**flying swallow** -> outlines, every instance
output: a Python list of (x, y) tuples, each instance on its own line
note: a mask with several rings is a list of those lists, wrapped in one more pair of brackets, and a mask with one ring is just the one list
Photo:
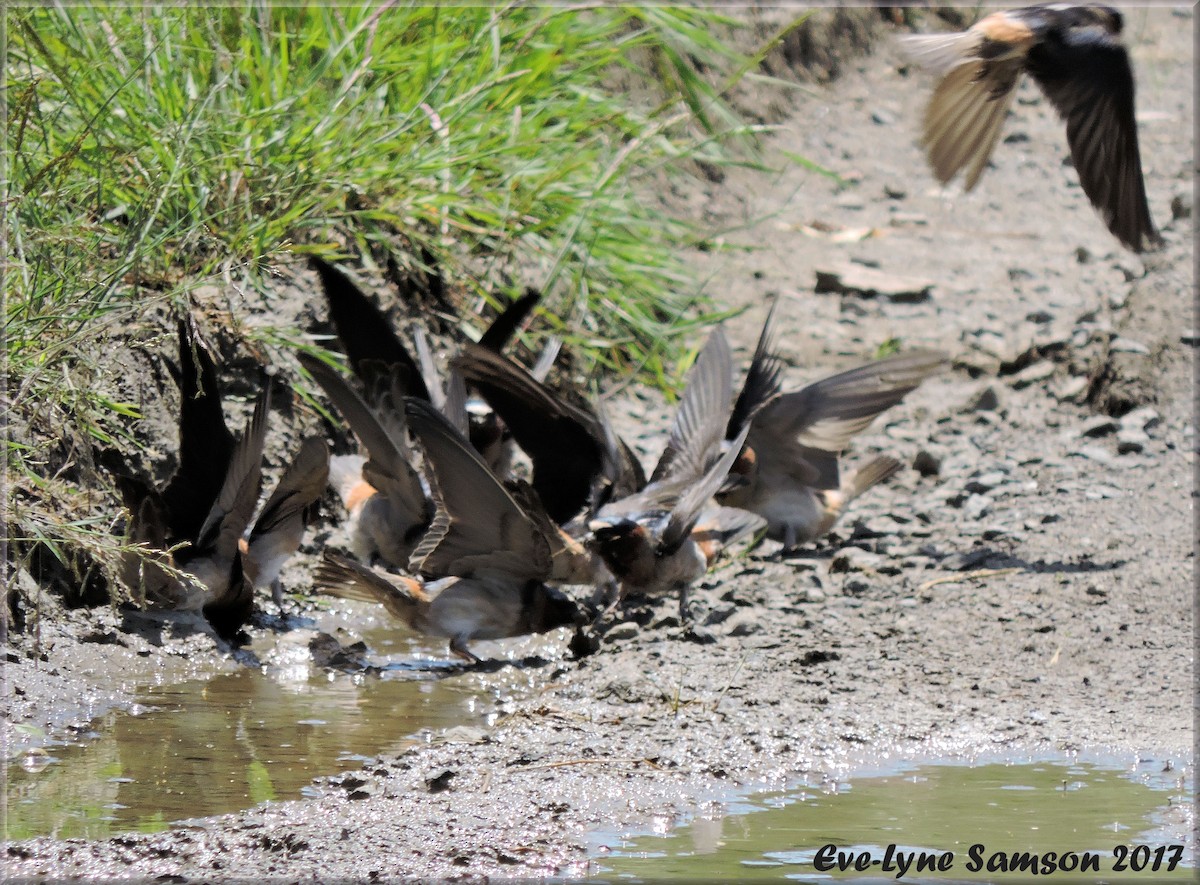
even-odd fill
[(351, 517), (349, 529), (352, 550), (360, 560), (371, 563), (378, 559), (391, 566), (404, 567), (431, 519), (432, 508), (420, 476), (413, 467), (403, 410), (405, 384), (403, 366), (393, 366), (389, 374), (380, 369), (371, 373), (373, 385), (368, 402), (345, 377), (318, 358), (300, 353), (297, 359), (324, 390), (349, 425), (369, 456), (363, 461), (335, 457), (331, 462), (331, 473)]
[(990, 14), (964, 32), (947, 35), (915, 35), (904, 38), (904, 46), (913, 59), (940, 78), (925, 114), (923, 140), (934, 175), (944, 185), (965, 168), (965, 190), (971, 190), (979, 179), (996, 144), (1022, 72), (1027, 72), (1038, 84), (1065, 123), (1071, 155), (1082, 188), (1111, 231), (1125, 246), (1138, 253), (1162, 244), (1151, 217), (1143, 181), (1134, 108), (1135, 83), (1128, 53), (1121, 40), (1123, 16), (1112, 7), (1046, 4)]
[(278, 577), (282, 567), (299, 548), (305, 529), (312, 517), (316, 503), (322, 494), (329, 479), (329, 451), (324, 439), (314, 436), (304, 440), (294, 460), (284, 472), (273, 492), (261, 509), (249, 533), (239, 541), (244, 575), (251, 587), (270, 587), (275, 604), (282, 610), (282, 586)]
[(768, 537), (782, 541), (786, 550), (818, 537), (828, 531), (852, 499), (899, 470), (899, 462), (887, 457), (876, 458), (859, 472), (842, 480), (838, 460), (854, 436), (864, 431), (877, 416), (898, 403), (926, 378), (946, 367), (947, 355), (937, 351), (916, 350), (879, 360), (829, 377), (790, 393), (781, 392), (782, 361), (774, 348), (773, 305), (764, 326), (746, 379), (725, 434), (748, 433), (729, 475), (737, 480), (716, 494), (722, 504), (748, 510), (767, 519)]
[[(750, 427), (743, 428), (732, 447), (721, 456), (721, 442), (732, 399), (732, 362), (729, 346), (720, 327), (711, 336), (692, 369), (665, 448), (647, 486), (636, 493), (603, 506), (589, 523), (588, 544), (604, 561), (621, 586), (622, 596), (631, 589), (653, 595), (679, 589), (681, 618), (687, 619), (687, 588), (706, 573), (710, 559), (692, 534), (739, 454)], [(700, 540), (710, 542), (717, 536), (702, 535)]]

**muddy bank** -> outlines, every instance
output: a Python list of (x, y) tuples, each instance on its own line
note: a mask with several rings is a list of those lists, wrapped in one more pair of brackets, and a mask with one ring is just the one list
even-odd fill
[[(1120, 250), (1072, 180), (1061, 125), (1031, 86), (1020, 93), (992, 167), (969, 196), (934, 188), (914, 139), (929, 84), (885, 44), (832, 83), (802, 93), (770, 145), (780, 173), (740, 171), (674, 199), (719, 232), (694, 262), (718, 304), (748, 309), (727, 325), (744, 367), (763, 318), (765, 295), (778, 292), (790, 387), (863, 360), (888, 341), (949, 349), (957, 368), (927, 384), (855, 442), (852, 464), (882, 450), (921, 465), (862, 498), (830, 539), (800, 556), (782, 559), (769, 543), (713, 572), (693, 595), (701, 630), (685, 636), (672, 599), (630, 613), (593, 656), (574, 662), (561, 635), (538, 647), (541, 661), (453, 678), (493, 688), (498, 720), (484, 732), (368, 761), (352, 778), (319, 779), (321, 797), (193, 823), (168, 833), (130, 835), (94, 843), (40, 839), (8, 846), (9, 875), (347, 878), (418, 876), (506, 877), (582, 871), (586, 830), (677, 818), (729, 786), (810, 771), (839, 771), (861, 758), (963, 754), (1010, 746), (1191, 754), (1193, 367), (1196, 323), (1192, 303), (1192, 10), (1130, 10), (1128, 32), (1139, 77), (1139, 119), (1152, 210), (1168, 241), (1165, 251), (1144, 260)], [(72, 722), (121, 697), (113, 672), (141, 679), (139, 668), (240, 666), (201, 633), (127, 634), (115, 614), (78, 612), (9, 638), (7, 728), (48, 723), (78, 695), (91, 703)], [(899, 300), (815, 292), (816, 272), (856, 266), (904, 278), (918, 294)], [(610, 405), (649, 463), (657, 455), (664, 408), (654, 394), (627, 388)], [(843, 185), (785, 162), (784, 151), (807, 157), (841, 176)], [(316, 546), (285, 575), (302, 588)], [(253, 629), (260, 635), (280, 626), (266, 617)]]

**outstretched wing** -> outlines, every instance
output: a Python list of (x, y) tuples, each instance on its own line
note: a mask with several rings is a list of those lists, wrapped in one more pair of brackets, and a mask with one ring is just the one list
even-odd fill
[(1063, 33), (1064, 45), (1050, 64), (1037, 53), (1031, 55), (1028, 70), (1067, 124), (1067, 137), (1073, 162), (1079, 176), (1081, 186), (1111, 232), (1128, 248), (1138, 253), (1163, 242), (1150, 216), (1142, 172), (1135, 115), (1135, 84), (1128, 54), (1118, 37), (1098, 26), (1070, 28)]
[(677, 478), (689, 481), (699, 479), (710, 465), (719, 449), (732, 405), (732, 356), (724, 332), (719, 325), (713, 332), (689, 373), (686, 388), (680, 402), (666, 447), (651, 477), (651, 483)]
[(947, 355), (939, 351), (916, 350), (883, 359), (822, 379), (798, 391), (779, 395), (765, 405), (752, 420), (749, 442), (759, 460), (760, 470), (768, 475), (787, 475), (811, 487), (825, 489), (838, 489), (837, 455), (882, 412), (898, 403), (928, 377), (947, 366)]

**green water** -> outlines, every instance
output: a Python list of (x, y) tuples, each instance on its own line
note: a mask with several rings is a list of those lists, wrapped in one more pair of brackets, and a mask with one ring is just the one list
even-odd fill
[[(594, 881), (691, 880), (764, 880), (850, 878), (895, 881), (900, 868), (894, 852), (890, 870), (882, 869), (888, 845), (903, 853), (926, 852), (938, 857), (953, 851), (944, 872), (908, 870), (902, 881), (983, 881), (1007, 878), (997, 865), (990, 873), (987, 864), (993, 854), (1037, 853), (1040, 872), (1047, 852), (1095, 853), (1099, 872), (1053, 872), (1052, 879), (1195, 879), (1190, 805), (1193, 793), (1190, 770), (1183, 777), (1176, 763), (1143, 760), (1127, 765), (1098, 757), (1088, 761), (1058, 759), (1009, 764), (931, 764), (885, 774), (746, 796), (712, 805), (710, 812), (661, 834), (598, 833), (592, 836), (589, 875)], [(831, 844), (841, 852), (868, 853), (877, 862), (863, 871), (819, 870), (815, 864), (822, 846)], [(1140, 872), (1115, 871), (1114, 847), (1149, 844), (1152, 856)], [(1166, 870), (1173, 852), (1165, 848), (1157, 873), (1151, 870), (1154, 848), (1182, 844), (1182, 858), (1173, 872)], [(975, 873), (968, 868), (972, 845), (977, 845), (983, 868)], [(1029, 879), (1028, 872), (1007, 875), (1009, 879)]]
[(268, 800), (301, 798), (315, 777), (358, 768), (364, 759), (395, 750), (447, 727), (484, 724), (495, 697), (474, 680), (440, 678), (453, 669), (445, 666), (445, 651), (385, 627), (357, 632), (368, 642), (370, 663), (384, 668), (380, 673), (348, 673), (314, 667), (305, 643), (314, 631), (295, 631), (290, 643), (274, 649), (267, 666), (169, 686), (146, 688), (132, 711), (113, 712), (99, 718), (76, 743), (50, 742), (7, 766), (5, 837), (16, 840), (39, 836), (100, 838), (129, 830), (159, 831), (180, 820), (237, 811)]

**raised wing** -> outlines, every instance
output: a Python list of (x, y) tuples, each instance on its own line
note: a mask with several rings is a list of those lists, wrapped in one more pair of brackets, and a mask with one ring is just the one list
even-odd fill
[(179, 459), (176, 469), (160, 494), (167, 518), (167, 532), (169, 538), (193, 540), (197, 537), (213, 502), (213, 490), (221, 488), (236, 442), (225, 421), (215, 365), (211, 350), (200, 334), (191, 315), (185, 314), (178, 319), (179, 353), (178, 379), (180, 388)]
[(320, 498), (328, 481), (329, 473), (329, 447), (321, 437), (313, 436), (304, 440), (294, 460), (284, 472), (270, 497), (262, 508), (249, 536), (250, 542), (271, 532), (294, 519), (303, 519), (305, 511)]
[(429, 399), (429, 392), (418, 366), (393, 329), (385, 314), (341, 271), (318, 258), (314, 257), (310, 260), (320, 277), (334, 327), (354, 371), (362, 377), (360, 365), (364, 360), (377, 360), (389, 364), (402, 364), (408, 372), (409, 388), (406, 394)]
[(410, 397), (405, 404), (410, 427), (424, 449), (427, 474), (436, 509), (430, 528), (410, 559), (410, 570), (435, 577), (453, 576), (470, 577), (480, 571), (499, 571), (518, 578), (545, 580), (552, 568), (549, 545), (536, 524), (497, 479), (467, 440), (432, 405)]
[(376, 399), (383, 399), (380, 404), (393, 417), (390, 421), (380, 416), (381, 408), (372, 408), (342, 375), (322, 361), (307, 354), (298, 354), (298, 360), (320, 385), (343, 416), (368, 453), (369, 459), (363, 467), (363, 478), (387, 497), (391, 505), (401, 508), (408, 525), (423, 521), (427, 507), (424, 490), (418, 474), (409, 462), (407, 445), (404, 440), (402, 397), (399, 390), (376, 391)]
[(451, 364), (487, 401), (508, 427), (517, 443), (531, 458), (533, 465), (532, 484), (550, 516), (560, 524), (567, 522), (589, 502), (594, 485), (605, 467), (604, 430), (595, 416), (563, 400), (534, 379), (525, 370), (501, 355), (477, 345), (467, 345)]
[(815, 488), (838, 489), (837, 455), (882, 412), (898, 403), (928, 377), (944, 368), (949, 360), (944, 352), (929, 350), (915, 350), (910, 352), (876, 361), (820, 380), (798, 391), (777, 396), (761, 409), (752, 421), (749, 442), (759, 460), (760, 470), (769, 475), (784, 474)]
[(672, 426), (667, 445), (651, 477), (651, 483), (675, 477), (698, 479), (704, 474), (718, 452), (732, 404), (732, 356), (723, 330), (718, 326), (711, 335), (688, 375), (687, 384)]

